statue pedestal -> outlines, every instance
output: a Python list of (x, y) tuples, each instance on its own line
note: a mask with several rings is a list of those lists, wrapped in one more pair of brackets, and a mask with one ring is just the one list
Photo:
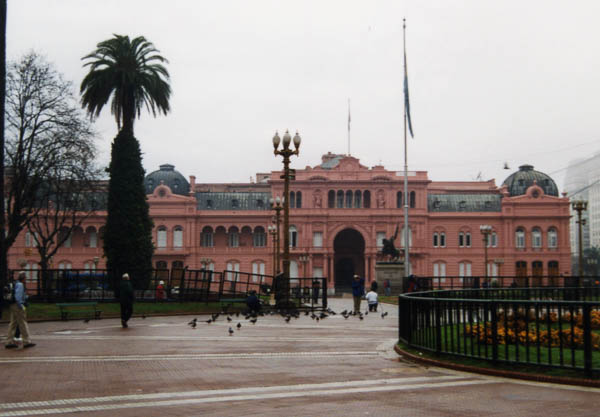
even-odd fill
[(392, 295), (398, 295), (402, 293), (404, 274), (404, 262), (377, 262), (375, 266), (376, 278), (379, 285), (379, 289), (378, 291), (380, 295), (385, 295), (384, 282), (388, 278), (390, 282), (391, 292)]

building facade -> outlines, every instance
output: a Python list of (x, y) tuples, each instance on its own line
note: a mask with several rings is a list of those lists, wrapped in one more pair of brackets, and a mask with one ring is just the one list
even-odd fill
[[(489, 276), (544, 275), (570, 275), (569, 199), (560, 196), (553, 179), (525, 164), (498, 187), (493, 180), (485, 182), (449, 182), (431, 181), (425, 171), (408, 172), (409, 242), (403, 240), (404, 173), (387, 170), (382, 166), (365, 167), (355, 157), (327, 153), (319, 165), (296, 170), (296, 176), (290, 187), (290, 245), (292, 277), (327, 277), (329, 293), (346, 289), (355, 273), (373, 280), (384, 239), (397, 235), (394, 243), (400, 249), (409, 244), (411, 272), (419, 276), (456, 277), (483, 276), (487, 267)], [(231, 184), (199, 184), (193, 176), (187, 180), (170, 165), (162, 165), (160, 169), (147, 175), (145, 184), (154, 226), (155, 253), (153, 262), (157, 268), (180, 268), (240, 271), (258, 274), (272, 274), (276, 268), (274, 261), (274, 237), (268, 231), (275, 214), (270, 205), (270, 199), (283, 196), (282, 172), (257, 174), (255, 182)], [(75, 230), (67, 245), (59, 250), (53, 261), (54, 268), (104, 269), (101, 235), (106, 213), (101, 211), (86, 220), (84, 226)], [(36, 272), (36, 252), (30, 235), (24, 232), (10, 251), (10, 267), (15, 269), (23, 266), (34, 279)], [(481, 225), (491, 225), (487, 251), (487, 266)]]

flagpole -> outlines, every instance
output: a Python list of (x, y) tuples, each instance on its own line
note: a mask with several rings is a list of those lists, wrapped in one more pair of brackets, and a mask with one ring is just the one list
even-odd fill
[(351, 128), (350, 127), (351, 123), (350, 108), (350, 99), (348, 99), (348, 156), (352, 155), (351, 154), (350, 149), (350, 132)]
[[(408, 278), (410, 274), (410, 264), (409, 253), (410, 235), (408, 223), (409, 193), (408, 195), (408, 174), (407, 151), (407, 106), (406, 93), (407, 86), (405, 83), (405, 87), (404, 95), (405, 93), (404, 108), (404, 245), (405, 259), (404, 266), (405, 278)], [(406, 52), (405, 30), (406, 28), (405, 17), (403, 20), (403, 40), (404, 62), (404, 76), (405, 74), (404, 82), (407, 83)]]

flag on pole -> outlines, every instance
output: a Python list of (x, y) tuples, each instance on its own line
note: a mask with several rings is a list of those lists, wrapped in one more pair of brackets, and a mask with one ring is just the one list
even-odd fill
[(350, 98), (348, 101), (348, 131), (350, 132), (351, 115), (350, 110)]
[(405, 111), (406, 117), (407, 119), (408, 127), (411, 137), (415, 138), (414, 137), (410, 113), (409, 92), (408, 85), (407, 66), (406, 51), (404, 51), (404, 89)]

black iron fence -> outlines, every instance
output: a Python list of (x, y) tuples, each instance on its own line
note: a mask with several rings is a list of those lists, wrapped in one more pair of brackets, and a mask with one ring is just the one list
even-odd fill
[(598, 288), (492, 288), (484, 289), (442, 290), (399, 295), (399, 339), (410, 346), (435, 353), (487, 360), (495, 363), (520, 364), (570, 369), (583, 372), (587, 377), (600, 378), (600, 292)]
[[(187, 269), (161, 269), (128, 271), (133, 286), (136, 300), (141, 301), (183, 301), (208, 302), (234, 298), (238, 299), (247, 297), (251, 291), (255, 291), (265, 302), (271, 302), (274, 282), (274, 276), (234, 271), (216, 272), (204, 269), (194, 270)], [(47, 302), (86, 301), (113, 302), (118, 296), (118, 289), (122, 274), (109, 270), (54, 270), (39, 271), (35, 276), (30, 273), (26, 280), (27, 293), (31, 301)], [(308, 307), (318, 309), (327, 307), (326, 278), (295, 278), (290, 281), (290, 295), (300, 309)], [(19, 271), (10, 271), (12, 275)]]
[(499, 276), (495, 277), (475, 276), (466, 277), (456, 276), (435, 277), (415, 276), (413, 280), (404, 279), (403, 284), (403, 292), (409, 292), (412, 288), (418, 291), (448, 289), (475, 288), (495, 288), (506, 287), (513, 288), (550, 287), (554, 288), (559, 287), (595, 287), (600, 288), (600, 277), (555, 276)]

